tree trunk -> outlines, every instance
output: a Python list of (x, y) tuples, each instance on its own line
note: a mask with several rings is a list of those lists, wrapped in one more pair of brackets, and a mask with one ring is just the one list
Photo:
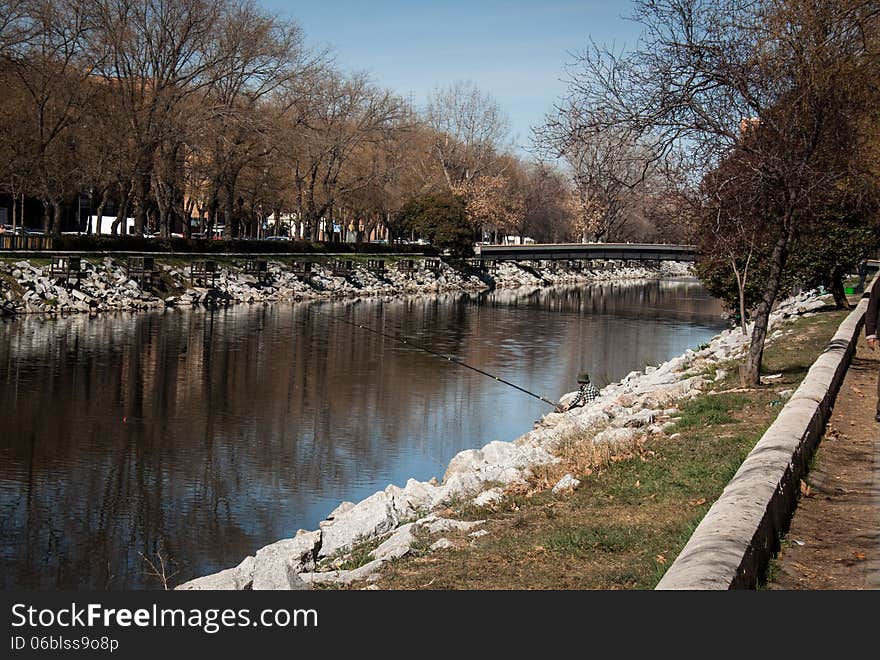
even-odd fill
[(742, 275), (740, 273), (734, 258), (731, 258), (731, 264), (734, 271), (737, 282), (739, 303), (740, 325), (741, 331), (744, 336), (747, 335), (747, 324), (745, 310), (745, 292), (748, 264), (747, 262), (746, 268)]
[(90, 188), (89, 193), (89, 212), (87, 216), (86, 231), (87, 236), (92, 234), (91, 212), (94, 207), (94, 201), (95, 195), (94, 190)]
[(159, 236), (164, 239), (169, 238), (170, 234), (168, 206), (160, 202), (159, 207)]
[(43, 233), (48, 234), (51, 228), (51, 202), (46, 199), (42, 199), (44, 213), (43, 214), (43, 224), (42, 229)]
[(114, 236), (118, 236), (120, 224), (124, 227), (123, 234), (127, 233), (127, 228), (126, 230), (129, 200), (128, 190), (124, 187), (120, 187), (120, 195), (119, 206), (117, 210), (117, 215), (115, 220), (111, 226), (111, 234)]
[(145, 227), (147, 226), (147, 219), (150, 196), (151, 174), (148, 172), (139, 176), (136, 181), (135, 198), (136, 204), (134, 218), (134, 234), (138, 236), (143, 236)]
[(831, 291), (834, 298), (836, 309), (852, 309), (846, 296), (843, 278), (843, 274), (839, 268), (834, 268), (831, 275)]
[(51, 233), (56, 236), (59, 236), (61, 232), (63, 204), (59, 200), (53, 199), (51, 203), (53, 215)]
[(224, 237), (228, 239), (237, 237), (237, 228), (235, 218), (234, 201), (230, 190), (228, 186), (224, 186), (224, 216), (225, 220)]
[(219, 200), (215, 192), (212, 197), (208, 207), (208, 216), (206, 230), (206, 238), (210, 240), (213, 239), (213, 232), (219, 206)]
[(770, 313), (779, 291), (782, 275), (788, 256), (789, 249), (794, 235), (794, 218), (789, 210), (783, 223), (783, 229), (775, 244), (771, 258), (770, 271), (761, 301), (757, 306), (753, 331), (749, 350), (746, 361), (741, 370), (741, 383), (743, 387), (760, 385), (760, 372)]
[(109, 199), (109, 189), (104, 189), (102, 196), (96, 211), (96, 217), (94, 231), (95, 234), (100, 235), (102, 227), (102, 220), (103, 212)]

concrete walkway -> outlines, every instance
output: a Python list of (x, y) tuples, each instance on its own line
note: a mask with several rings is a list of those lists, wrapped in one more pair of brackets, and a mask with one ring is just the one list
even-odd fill
[(859, 338), (857, 351), (841, 388), (813, 467), (801, 487), (802, 494), (768, 589), (880, 589), (880, 424), (874, 420), (877, 391), (877, 378), (880, 371), (880, 350), (872, 351), (866, 346), (863, 330)]

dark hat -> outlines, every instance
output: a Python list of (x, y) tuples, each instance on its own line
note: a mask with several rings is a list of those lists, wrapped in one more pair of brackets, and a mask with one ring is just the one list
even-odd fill
[(585, 372), (581, 372), (578, 376), (577, 378), (577, 382), (581, 383), (585, 383), (590, 382), (589, 374)]

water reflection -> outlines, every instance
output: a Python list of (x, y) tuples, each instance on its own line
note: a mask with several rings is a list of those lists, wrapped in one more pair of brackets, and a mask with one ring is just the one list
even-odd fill
[(238, 307), (220, 311), (182, 310), (98, 318), (26, 319), (0, 326), (0, 401), (2, 405), (0, 492), (3, 587), (119, 589), (157, 586), (145, 574), (140, 552), (152, 557), (160, 543), (179, 564), (179, 580), (232, 565), (264, 544), (312, 527), (342, 499), (357, 500), (388, 484), (440, 476), (455, 452), (496, 439), (509, 440), (527, 430), (548, 406), (494, 381), (343, 322), (361, 323), (388, 333), (402, 334), (551, 398), (571, 389), (578, 371), (586, 368), (600, 379), (613, 380), (703, 342), (722, 327), (719, 306), (692, 281), (451, 295), (417, 299)]

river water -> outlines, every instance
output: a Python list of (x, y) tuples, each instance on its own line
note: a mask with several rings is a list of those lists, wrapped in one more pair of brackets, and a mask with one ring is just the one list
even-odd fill
[(329, 302), (235, 307), (218, 311), (192, 310), (51, 319), (26, 318), (0, 324), (0, 533), (3, 588), (135, 589), (159, 586), (143, 557), (168, 559), (173, 583), (232, 566), (263, 545), (316, 526), (341, 500), (357, 501), (390, 484), (441, 476), (456, 452), (495, 440), (514, 440), (551, 408), (542, 402), (484, 376), (353, 326), (352, 322), (410, 338), (552, 399), (576, 388), (576, 374), (587, 369), (599, 386), (703, 343), (724, 327), (720, 305), (692, 280), (668, 281), (450, 295), (389, 301)]

